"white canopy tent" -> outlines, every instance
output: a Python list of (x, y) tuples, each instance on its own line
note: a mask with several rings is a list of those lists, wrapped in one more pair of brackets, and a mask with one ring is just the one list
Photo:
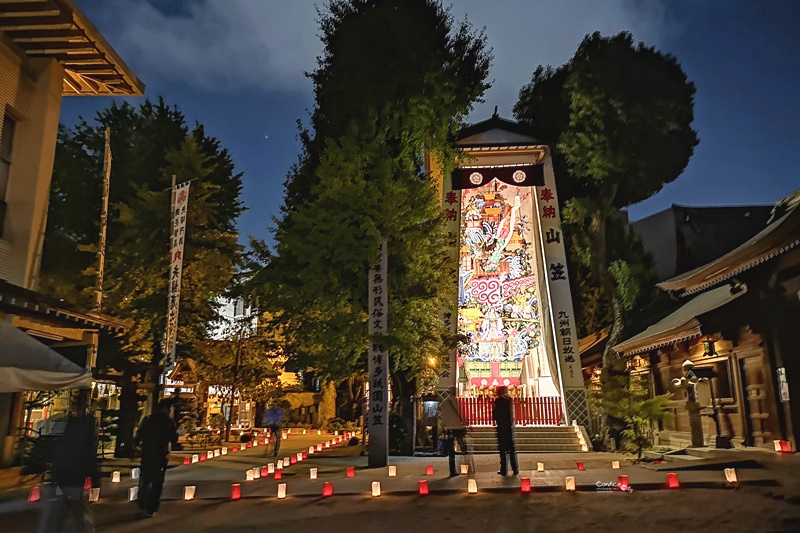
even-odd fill
[(69, 360), (47, 346), (18, 329), (8, 322), (0, 320), (0, 393), (19, 392), (30, 390), (63, 390), (77, 388), (90, 388), (92, 381), (92, 373)]

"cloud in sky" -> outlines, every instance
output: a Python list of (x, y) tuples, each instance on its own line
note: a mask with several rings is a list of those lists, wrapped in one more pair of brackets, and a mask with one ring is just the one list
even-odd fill
[[(103, 18), (113, 27), (112, 42), (126, 57), (136, 58), (134, 66), (146, 81), (192, 86), (204, 90), (224, 92), (247, 89), (266, 92), (294, 93), (311, 98), (311, 85), (303, 73), (315, 67), (315, 58), (321, 53), (315, 5), (321, 5), (320, 0), (187, 0), (176, 10), (155, 9), (159, 0), (112, 0), (104, 6)], [(500, 105), (502, 115), (509, 116), (519, 90), (539, 64), (560, 65), (571, 56), (585, 34), (596, 31), (609, 35), (624, 30), (632, 31), (636, 39), (658, 46), (664, 37), (666, 10), (661, 0), (542, 0), (535, 2), (527, 0), (458, 0), (453, 2), (452, 13), (456, 20), (467, 18), (476, 29), (484, 28), (494, 55), (491, 77), (495, 82), (479, 112), (482, 116), (495, 105)]]

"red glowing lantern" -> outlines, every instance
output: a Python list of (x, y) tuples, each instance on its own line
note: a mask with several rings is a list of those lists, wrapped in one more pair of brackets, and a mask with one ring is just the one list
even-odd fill
[(333, 492), (334, 488), (332, 482), (324, 482), (323, 485), (323, 489), (322, 496), (324, 497), (328, 497), (333, 496)]
[(426, 465), (426, 470), (425, 475), (430, 476), (431, 476), (434, 474), (434, 470), (432, 465), (428, 465), (427, 467)]
[(233, 446), (232, 451), (235, 453), (239, 451), (239, 450), (238, 446)]
[(260, 470), (261, 477), (268, 477), (269, 475), (268, 467), (266, 466), (262, 466)]
[(584, 471), (585, 469), (584, 463), (582, 462), (577, 462), (577, 469), (580, 471)]
[(428, 481), (426, 480), (419, 480), (418, 485), (419, 495), (427, 495), (429, 494), (429, 490)]
[(38, 502), (41, 498), (41, 494), (39, 486), (35, 486), (31, 488), (28, 499), (29, 502)]
[(676, 473), (668, 473), (667, 476), (667, 482), (668, 488), (679, 488), (680, 484), (679, 485), (678, 474)]
[(199, 458), (201, 462), (202, 461), (205, 461), (207, 458), (207, 453), (205, 452), (203, 453), (201, 453)]
[(355, 476), (355, 467), (350, 466), (352, 467), (346, 467), (346, 474), (348, 478), (354, 478)]
[(183, 461), (183, 465), (189, 465), (190, 463), (190, 459), (189, 457), (185, 457)]
[(86, 477), (84, 483), (83, 490), (90, 490), (92, 487), (92, 481), (91, 477)]
[(282, 478), (282, 469), (276, 469), (274, 473), (274, 479), (277, 480), (281, 480)]
[(252, 442), (250, 441), (249, 440), (246, 444), (246, 448), (252, 448)]
[(302, 454), (302, 459), (304, 460), (308, 459), (308, 453), (307, 451), (303, 451)]
[(618, 488), (623, 491), (628, 491), (630, 487), (628, 477), (627, 475), (619, 475), (618, 478)]
[(293, 454), (290, 458), (290, 464), (292, 464), (292, 465), (297, 463), (297, 457), (294, 455)]
[(521, 492), (524, 493), (530, 493), (531, 491), (531, 485), (530, 478), (526, 477), (522, 477), (520, 478), (521, 488)]
[(231, 500), (237, 500), (241, 498), (241, 485), (237, 483), (231, 485)]

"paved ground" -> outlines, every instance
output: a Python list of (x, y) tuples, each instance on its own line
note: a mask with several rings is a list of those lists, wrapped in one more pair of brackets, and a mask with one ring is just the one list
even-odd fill
[[(726, 485), (722, 467), (705, 470), (678, 470), (681, 490), (663, 490), (667, 471), (632, 465), (630, 459), (616, 454), (549, 453), (520, 455), (521, 476), (531, 477), (534, 494), (521, 494), (519, 477), (498, 477), (495, 455), (476, 455), (474, 462), (475, 472), (449, 479), (446, 457), (391, 458), (398, 475), (390, 478), (386, 469), (368, 469), (359, 448), (341, 444), (285, 469), (281, 483), (286, 483), (288, 499), (276, 500), (278, 482), (271, 477), (246, 482), (246, 470), (276, 461), (262, 446), (192, 465), (175, 467), (168, 472), (162, 509), (156, 519), (142, 519), (135, 506), (127, 501), (128, 489), (136, 484), (129, 477), (118, 484), (103, 483), (100, 503), (93, 506), (99, 531), (214, 531), (231, 527), (245, 531), (308, 531), (323, 525), (329, 531), (359, 530), (396, 531), (440, 531), (456, 527), (476, 531), (598, 531), (602, 529), (664, 531), (704, 531), (716, 525), (727, 532), (800, 531), (800, 500), (790, 481), (798, 477), (800, 458), (766, 455), (773, 468), (737, 468), (739, 485)], [(0, 504), (0, 515), (5, 531), (34, 531), (42, 505), (22, 502), (18, 500)], [(283, 443), (283, 458), (323, 441), (326, 436), (298, 435)], [(619, 475), (627, 475), (633, 492), (607, 491), (603, 484), (615, 484)], [(197, 486), (196, 501), (181, 501), (185, 485)], [(566, 476), (575, 476), (579, 492), (569, 493), (563, 490)], [(327, 481), (334, 483), (334, 498), (321, 498), (322, 484)], [(242, 500), (230, 502), (230, 484), (241, 484)], [(431, 496), (416, 496), (419, 480), (428, 480)], [(381, 483), (382, 497), (369, 496), (373, 480)], [(468, 478), (476, 479), (479, 494), (467, 495)], [(355, 478), (346, 478), (346, 467), (356, 466)], [(308, 479), (310, 467), (318, 468), (318, 480)], [(532, 472), (539, 461), (544, 463), (546, 472)], [(428, 464), (434, 467), (434, 476), (424, 475)], [(620, 461), (621, 469), (611, 469), (614, 460)], [(576, 470), (578, 460), (584, 463), (585, 471)]]

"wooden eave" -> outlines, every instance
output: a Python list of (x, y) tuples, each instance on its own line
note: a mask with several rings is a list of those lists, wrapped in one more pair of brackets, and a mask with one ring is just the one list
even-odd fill
[(27, 56), (33, 58), (54, 58), (64, 67), (63, 95), (142, 96), (146, 87), (135, 75), (72, 0), (0, 0), (0, 30)]

